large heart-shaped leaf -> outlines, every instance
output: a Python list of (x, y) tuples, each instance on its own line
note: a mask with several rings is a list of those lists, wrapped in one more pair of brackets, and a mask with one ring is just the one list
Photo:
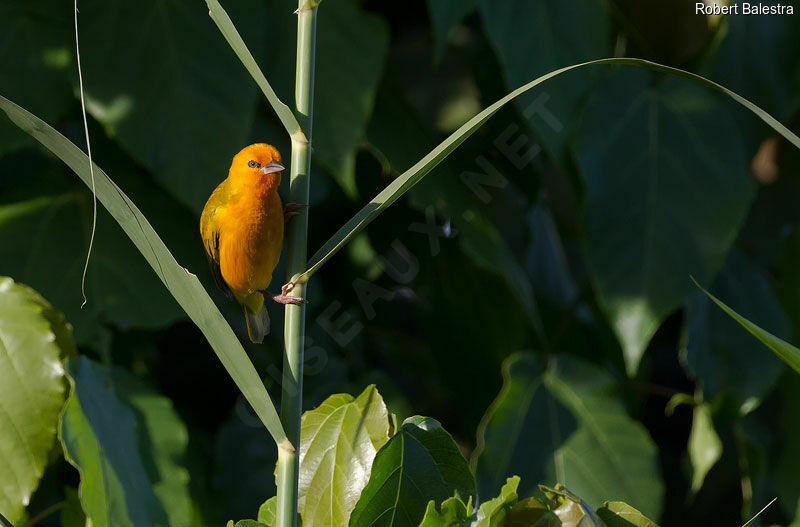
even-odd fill
[(0, 479), (0, 513), (14, 523), (19, 520), (41, 478), (48, 461), (48, 455), (55, 442), (59, 414), (64, 401), (65, 384), (61, 356), (74, 352), (70, 329), (61, 315), (33, 290), (6, 277), (0, 277), (0, 431), (0, 464), (3, 475)]
[(347, 394), (335, 394), (326, 399), (318, 408), (303, 413), (301, 425), (300, 464), (298, 511), (305, 527), (323, 527), (333, 525), (346, 525), (363, 489), (369, 480), (373, 461), (378, 450), (389, 440), (390, 424), (388, 413), (384, 402), (374, 385), (370, 385), (356, 399)]
[(526, 486), (520, 494), (526, 495), (532, 492), (537, 482), (561, 482), (591, 505), (601, 503), (607, 499), (622, 499), (635, 504), (652, 516), (660, 515), (663, 487), (659, 474), (656, 448), (645, 429), (627, 415), (619, 399), (613, 395), (614, 380), (597, 368), (568, 357), (561, 357), (548, 366), (536, 355), (518, 354), (509, 358), (504, 365), (504, 385), (500, 394), (489, 409), (479, 430), (478, 447), (474, 455), (479, 493), (486, 494), (513, 474), (520, 474)]
[(474, 479), (466, 462), (452, 438), (437, 421), (430, 418), (415, 416), (405, 420), (399, 431), (378, 453), (374, 461), (370, 478), (351, 516), (349, 526), (354, 527), (417, 527), (424, 517), (429, 500), (440, 502), (454, 496), (458, 497), (465, 501), (475, 496)]
[(692, 295), (691, 274), (707, 281), (720, 267), (748, 209), (755, 187), (748, 175), (748, 165), (736, 127), (725, 106), (707, 91), (677, 80), (658, 81), (647, 71), (619, 71), (591, 97), (578, 138), (579, 163), (586, 185), (585, 223), (586, 257), (602, 303), (621, 342), (629, 374), (636, 371), (643, 352), (662, 320)]
[[(609, 55), (610, 21), (605, 4), (598, 0), (584, 0), (574, 3), (557, 0), (541, 0), (533, 2), (525, 0), (509, 0), (502, 2), (482, 0), (480, 10), (486, 33), (497, 51), (509, 89), (515, 88), (535, 77), (567, 64), (598, 58)], [(560, 161), (564, 162), (571, 128), (577, 124), (581, 99), (591, 87), (592, 72), (580, 71), (554, 81), (543, 92), (524, 94), (518, 99), (517, 104), (548, 150)]]
[[(86, 291), (88, 303), (82, 310), (80, 285), (85, 259), (86, 238), (91, 229), (92, 213), (91, 194), (80, 188), (59, 194), (39, 197), (0, 206), (0, 235), (14, 242), (0, 245), (0, 272), (16, 276), (47, 294), (53, 303), (65, 311), (76, 328), (76, 340), (82, 344), (90, 343), (105, 322), (122, 328), (139, 327), (163, 327), (184, 316), (180, 309), (171, 299), (129, 241), (121, 236), (121, 231), (105, 211), (99, 213), (95, 243), (100, 249), (92, 255), (87, 275)], [(58, 263), (59, 272), (54, 272), (54, 262)]]

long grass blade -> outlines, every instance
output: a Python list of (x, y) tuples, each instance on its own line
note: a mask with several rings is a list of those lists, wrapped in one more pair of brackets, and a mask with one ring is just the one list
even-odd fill
[(743, 327), (777, 355), (787, 364), (800, 374), (800, 349), (788, 343), (765, 330), (740, 315), (701, 286), (697, 281), (692, 278), (696, 286), (705, 294), (720, 308)]
[(286, 130), (293, 139), (302, 142), (307, 142), (305, 136), (297, 119), (289, 107), (281, 101), (265, 77), (231, 20), (227, 13), (217, 0), (206, 0), (210, 15), (231, 47), (262, 91)]
[[(205, 335), (224, 366), (278, 445), (285, 448), (288, 441), (275, 408), (255, 368), (232, 330), (195, 275), (180, 266), (148, 221), (135, 205), (111, 179), (95, 163), (94, 170), (96, 193), (99, 200), (124, 230), (176, 300)], [(92, 180), (87, 157), (78, 147), (43, 121), (6, 98), (0, 95), (0, 110), (4, 111), (13, 123), (29, 134), (68, 165), (90, 189)]]
[(312, 256), (309, 268), (295, 279), (293, 283), (304, 283), (332, 256), (381, 213), (416, 184), (500, 109), (515, 98), (550, 79), (572, 70), (584, 67), (598, 65), (613, 65), (641, 67), (690, 79), (727, 95), (756, 115), (795, 146), (800, 149), (800, 138), (773, 117), (753, 103), (725, 87), (697, 74), (645, 60), (630, 58), (606, 58), (567, 66), (543, 75), (511, 92), (476, 115), (447, 138), (438, 146), (413, 166), (398, 177), (368, 203), (344, 225)]

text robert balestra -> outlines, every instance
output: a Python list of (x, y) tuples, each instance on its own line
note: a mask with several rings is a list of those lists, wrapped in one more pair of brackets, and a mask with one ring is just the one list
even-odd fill
[(707, 15), (794, 15), (794, 9), (793, 5), (775, 4), (749, 3), (745, 2), (738, 4), (729, 5), (714, 3), (708, 4), (698, 1), (695, 5), (695, 13)]

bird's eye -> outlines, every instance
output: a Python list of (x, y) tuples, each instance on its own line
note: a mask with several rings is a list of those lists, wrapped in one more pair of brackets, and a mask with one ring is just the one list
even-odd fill
[(249, 167), (252, 168), (260, 168), (261, 166), (259, 163), (253, 160), (250, 160), (248, 164)]

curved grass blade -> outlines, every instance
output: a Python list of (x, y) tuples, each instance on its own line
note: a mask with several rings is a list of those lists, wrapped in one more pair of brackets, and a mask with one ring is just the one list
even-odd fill
[(293, 139), (302, 142), (308, 142), (299, 123), (290, 108), (284, 103), (279, 98), (260, 69), (248, 48), (235, 27), (227, 13), (217, 0), (206, 0), (210, 15), (231, 47), (262, 91), (286, 130)]
[[(291, 448), (270, 397), (252, 363), (232, 330), (196, 276), (180, 266), (148, 221), (135, 205), (111, 179), (95, 164), (94, 169), (97, 197), (126, 233), (176, 300), (204, 334), (228, 372), (280, 448)], [(0, 110), (4, 111), (12, 122), (39, 142), (68, 165), (90, 189), (92, 184), (87, 157), (83, 151), (39, 118), (0, 95)]]
[(417, 183), (500, 109), (519, 95), (565, 72), (583, 67), (597, 65), (616, 65), (642, 67), (690, 79), (727, 95), (756, 115), (800, 150), (800, 138), (769, 114), (743, 97), (719, 84), (697, 74), (642, 59), (626, 58), (605, 58), (567, 66), (548, 73), (514, 90), (479, 113), (453, 133), (438, 146), (413, 166), (398, 177), (368, 203), (330, 238), (312, 257), (308, 270), (293, 279), (293, 283), (304, 283), (335, 253), (382, 212)]
[(695, 285), (715, 303), (719, 307), (777, 355), (787, 364), (800, 374), (800, 349), (771, 334), (737, 313), (732, 309), (701, 286), (693, 277), (692, 279)]

